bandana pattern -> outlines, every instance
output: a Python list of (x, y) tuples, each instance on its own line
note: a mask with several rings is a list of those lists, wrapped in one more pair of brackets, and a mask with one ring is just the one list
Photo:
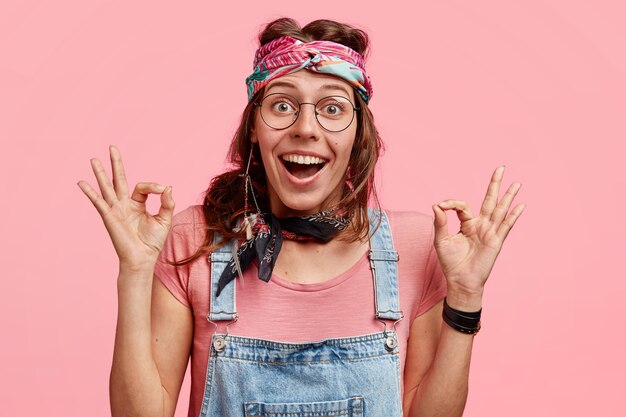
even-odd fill
[(373, 93), (371, 79), (365, 72), (364, 59), (359, 53), (344, 45), (330, 41), (314, 41), (305, 43), (292, 37), (284, 36), (273, 40), (262, 46), (257, 50), (253, 66), (255, 71), (246, 79), (248, 98), (249, 102), (256, 93), (273, 79), (304, 69), (339, 77), (347, 81), (360, 95), (367, 104)]
[(300, 217), (293, 217), (278, 219), (271, 213), (254, 215), (253, 237), (242, 243), (237, 250), (236, 259), (233, 257), (223, 272), (218, 282), (216, 297), (220, 295), (223, 288), (229, 283), (251, 263), (255, 257), (258, 261), (258, 278), (266, 282), (270, 280), (275, 263), (281, 248), (283, 239), (294, 240), (307, 240), (316, 239), (323, 242), (328, 242), (338, 233), (346, 228), (349, 223), (348, 217), (335, 214), (333, 210), (327, 210), (312, 215)]

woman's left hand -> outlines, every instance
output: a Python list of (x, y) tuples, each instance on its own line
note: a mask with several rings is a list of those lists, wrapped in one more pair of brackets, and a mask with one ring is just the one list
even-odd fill
[[(519, 182), (512, 183), (502, 198), (498, 203), (499, 192), (505, 166), (500, 166), (494, 171), (478, 217), (474, 217), (467, 203), (462, 200), (447, 200), (432, 206), (435, 216), (434, 244), (440, 264), (447, 280), (449, 304), (453, 307), (452, 302), (460, 309), (479, 309), (485, 284), (506, 237), (525, 207), (525, 204), (519, 204), (509, 211), (512, 202), (521, 186)], [(460, 221), (460, 230), (457, 234), (449, 235), (445, 210), (455, 210)]]

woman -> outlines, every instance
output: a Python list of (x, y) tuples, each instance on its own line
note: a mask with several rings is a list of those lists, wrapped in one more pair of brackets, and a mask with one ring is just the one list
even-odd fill
[[(190, 352), (192, 364), (192, 391), (189, 416), (281, 416), (362, 415), (461, 416), (465, 405), (473, 336), (479, 331), (483, 288), (504, 240), (525, 206), (509, 207), (522, 184), (513, 183), (498, 202), (504, 167), (495, 169), (479, 215), (475, 217), (465, 201), (451, 199), (432, 206), (435, 219), (418, 213), (394, 213), (368, 207), (368, 197), (378, 206), (373, 179), (381, 144), (367, 105), (373, 90), (363, 64), (368, 49), (367, 34), (350, 26), (322, 19), (301, 28), (291, 19), (277, 19), (262, 31), (253, 71), (247, 81), (249, 99), (229, 155), (234, 168), (214, 179), (201, 206), (192, 206), (174, 216), (173, 188), (154, 183), (139, 183), (129, 197), (119, 149), (110, 146), (113, 185), (96, 159), (91, 162), (103, 197), (82, 180), (78, 185), (96, 206), (113, 241), (121, 265), (118, 280), (119, 310), (110, 390), (113, 415), (173, 415)], [(445, 210), (455, 210), (461, 222), (460, 234), (448, 235)], [(144, 206), (149, 194), (160, 194), (161, 206), (158, 215), (148, 214)]]

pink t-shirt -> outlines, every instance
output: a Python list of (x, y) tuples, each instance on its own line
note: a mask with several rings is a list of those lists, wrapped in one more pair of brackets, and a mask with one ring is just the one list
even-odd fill
[[(236, 280), (238, 322), (229, 325), (228, 334), (286, 342), (302, 342), (375, 333), (383, 330), (382, 324), (375, 319), (373, 281), (368, 258), (366, 254), (343, 273), (323, 283), (311, 284), (292, 283), (275, 275), (266, 283), (258, 279), (256, 263), (245, 270), (243, 280)], [(204, 389), (210, 341), (216, 327), (206, 320), (209, 309), (210, 267), (208, 254), (180, 267), (174, 267), (163, 262), (162, 259), (180, 260), (194, 253), (204, 239), (204, 218), (201, 204), (187, 208), (174, 216), (172, 228), (155, 268), (155, 274), (180, 302), (193, 310), (194, 324), (194, 335), (191, 365), (191, 394), (189, 416), (199, 415)], [(446, 293), (446, 283), (433, 246), (433, 217), (415, 212), (387, 212), (395, 248), (399, 255), (398, 270), (400, 305), (405, 317), (397, 326), (400, 356), (400, 370), (404, 370), (407, 342), (412, 321), (442, 299)], [(225, 332), (224, 322), (219, 323), (218, 332)]]

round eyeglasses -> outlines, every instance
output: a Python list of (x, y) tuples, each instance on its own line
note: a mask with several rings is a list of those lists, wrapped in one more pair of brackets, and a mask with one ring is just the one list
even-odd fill
[(279, 130), (285, 129), (293, 125), (299, 117), (302, 105), (307, 104), (314, 105), (315, 109), (315, 117), (320, 126), (326, 130), (332, 132), (339, 132), (348, 128), (353, 121), (355, 112), (360, 109), (354, 106), (350, 100), (342, 96), (330, 96), (322, 98), (316, 103), (300, 103), (295, 97), (282, 93), (273, 93), (266, 96), (259, 102), (254, 103), (260, 108), (261, 117), (265, 124), (274, 129)]

